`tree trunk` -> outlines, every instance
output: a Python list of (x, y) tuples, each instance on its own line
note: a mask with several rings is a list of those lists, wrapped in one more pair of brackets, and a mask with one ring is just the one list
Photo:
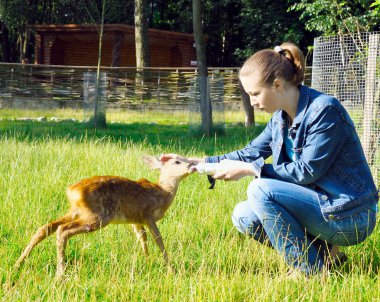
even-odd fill
[[(122, 49), (124, 42), (124, 33), (120, 32), (116, 32), (114, 38), (113, 46), (112, 55), (111, 67), (120, 67), (121, 63), (121, 55)], [(117, 87), (117, 85), (115, 85), (118, 80), (118, 73), (115, 69), (115, 71), (111, 71), (108, 73), (112, 76), (110, 76), (109, 85), (109, 90), (111, 94), (116, 93)]]
[(20, 48), (20, 62), (23, 64), (30, 64), (31, 62), (31, 58), (33, 47), (32, 45), (34, 44), (32, 35), (30, 30), (29, 29), (25, 29), (21, 35), (22, 35), (21, 43)]
[(206, 59), (206, 55), (205, 44), (203, 36), (202, 26), (201, 9), (201, 0), (193, 0), (192, 4), (193, 10), (193, 28), (195, 39), (196, 50), (197, 58), (198, 76), (198, 80), (200, 92), (200, 98), (202, 121), (202, 128), (206, 136), (208, 136), (211, 134), (212, 120), (212, 110), (209, 93), (208, 75)]
[(11, 58), (10, 51), (11, 53), (9, 42), (9, 33), (7, 27), (0, 21), (0, 33), (1, 41), (0, 39), (2, 54), (2, 58), (1, 58), (3, 62), (11, 62)]
[(121, 52), (124, 41), (124, 34), (121, 32), (116, 32), (115, 35), (114, 41), (112, 54), (112, 58), (111, 67), (120, 67), (121, 57)]
[(245, 127), (250, 127), (250, 126), (255, 124), (254, 113), (254, 109), (250, 102), (250, 98), (249, 96), (244, 89), (239, 79), (239, 87), (242, 97), (243, 106), (245, 111)]
[(148, 33), (147, 12), (147, 7), (146, 0), (135, 0), (135, 39), (136, 61), (136, 70), (135, 87), (135, 91), (136, 95), (143, 99), (144, 91), (143, 87), (145, 79), (148, 76), (146, 71), (143, 69), (146, 67), (150, 67), (150, 56), (149, 37)]
[(136, 67), (150, 67), (150, 50), (149, 43), (148, 28), (146, 6), (146, 0), (135, 0), (135, 36), (136, 58)]
[(100, 85), (100, 76), (101, 78), (100, 69), (101, 65), (102, 43), (104, 26), (105, 4), (106, 0), (102, 0), (102, 14), (101, 25), (99, 34), (98, 57), (97, 72), (96, 76), (95, 89), (94, 117), (93, 122), (93, 128), (105, 128), (106, 126), (105, 105), (102, 103), (106, 100), (101, 99), (104, 97), (104, 89), (103, 85)]

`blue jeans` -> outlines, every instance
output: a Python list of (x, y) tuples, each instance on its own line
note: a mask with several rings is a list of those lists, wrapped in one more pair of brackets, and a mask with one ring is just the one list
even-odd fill
[(233, 223), (239, 232), (250, 235), (261, 243), (266, 242), (283, 255), (287, 264), (295, 267), (307, 274), (311, 274), (320, 271), (332, 245), (345, 246), (358, 244), (371, 234), (376, 224), (376, 211), (368, 209), (343, 219), (325, 221), (320, 210), (317, 193), (308, 187), (268, 178), (260, 178), (251, 182), (247, 190), (248, 200), (240, 203), (235, 207), (232, 217)]

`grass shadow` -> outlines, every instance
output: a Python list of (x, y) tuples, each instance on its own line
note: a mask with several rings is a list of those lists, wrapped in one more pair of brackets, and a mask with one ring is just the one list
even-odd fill
[(29, 140), (32, 141), (44, 141), (47, 139), (67, 139), (79, 142), (84, 141), (105, 139), (115, 143), (141, 143), (155, 147), (160, 146), (161, 148), (174, 147), (184, 151), (189, 151), (195, 148), (201, 149), (206, 152), (213, 152), (219, 149), (234, 150), (243, 146), (259, 134), (264, 129), (265, 125), (261, 125), (249, 128), (238, 126), (226, 126), (224, 134), (216, 133), (212, 136), (208, 137), (192, 133), (189, 129), (189, 125), (175, 125), (148, 123), (109, 123), (106, 128), (98, 129), (94, 129), (85, 123), (73, 121), (51, 122), (53, 121), (22, 121), (0, 120), (0, 137), (5, 137), (14, 138), (21, 141)]

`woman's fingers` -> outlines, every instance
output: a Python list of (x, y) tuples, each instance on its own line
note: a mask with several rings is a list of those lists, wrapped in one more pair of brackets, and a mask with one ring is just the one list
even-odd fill
[(195, 166), (191, 166), (188, 171), (190, 172), (188, 173), (193, 173), (197, 171), (196, 167)]

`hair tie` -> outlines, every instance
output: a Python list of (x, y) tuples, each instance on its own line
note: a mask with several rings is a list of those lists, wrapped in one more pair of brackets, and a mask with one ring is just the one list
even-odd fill
[(274, 51), (275, 51), (280, 54), (283, 55), (285, 55), (285, 53), (284, 49), (280, 46), (275, 46)]

